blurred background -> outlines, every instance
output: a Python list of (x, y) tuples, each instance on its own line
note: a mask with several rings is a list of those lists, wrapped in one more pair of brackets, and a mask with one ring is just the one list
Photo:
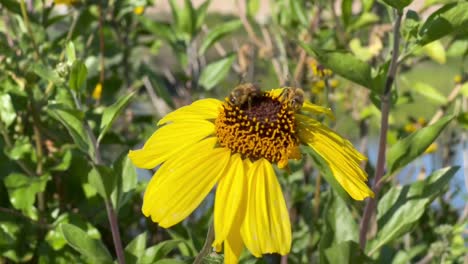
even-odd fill
[[(468, 172), (467, 130), (468, 2), (447, 0), (384, 1), (364, 0), (234, 0), (230, 1), (96, 0), (0, 0), (0, 160), (0, 263), (154, 263), (192, 263), (203, 247), (212, 216), (213, 194), (184, 222), (168, 230), (161, 228), (141, 214), (142, 194), (155, 170), (137, 170), (127, 158), (128, 150), (140, 148), (157, 128), (156, 122), (169, 112), (202, 98), (224, 99), (236, 85), (247, 82), (256, 83), (264, 90), (287, 86), (302, 87), (309, 101), (333, 109), (336, 119), (322, 121), (354, 144), (370, 160), (365, 166), (372, 186), (379, 148), (378, 142), (381, 125), (381, 100), (393, 53), (395, 34), (400, 37), (396, 80), (391, 92), (391, 106), (387, 139), (387, 171), (369, 233), (367, 247), (359, 249), (359, 227), (365, 203), (353, 201), (329, 180), (334, 177), (312, 153), (291, 165), (292, 174), (278, 173), (290, 211), (293, 229), (292, 253), (285, 257), (271, 255), (258, 260), (245, 251), (240, 263), (450, 263), (467, 263)], [(223, 254), (211, 252), (203, 258), (204, 263), (223, 263)], [(403, 20), (395, 32), (395, 22), (400, 15)]]

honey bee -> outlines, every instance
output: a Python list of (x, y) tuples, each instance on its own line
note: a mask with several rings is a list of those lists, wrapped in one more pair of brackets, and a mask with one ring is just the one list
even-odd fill
[(301, 88), (291, 87), (285, 87), (281, 95), (282, 100), (286, 100), (292, 110), (296, 111), (300, 110), (304, 102), (304, 92)]
[(250, 108), (252, 101), (252, 99), (262, 94), (260, 89), (258, 86), (251, 83), (247, 83), (236, 86), (230, 94), (228, 98), (228, 102), (233, 106), (239, 106), (239, 107), (245, 104), (246, 103), (248, 103), (249, 108)]

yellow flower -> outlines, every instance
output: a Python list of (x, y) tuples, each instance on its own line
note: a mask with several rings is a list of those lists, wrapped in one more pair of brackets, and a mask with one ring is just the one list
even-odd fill
[(460, 74), (456, 74), (458, 75), (455, 75), (453, 79), (455, 83), (455, 84), (459, 84), (461, 83), (463, 79), (461, 75)]
[(367, 175), (360, 167), (360, 162), (367, 159), (355, 149), (350, 142), (309, 116), (323, 113), (332, 117), (330, 109), (321, 107), (304, 100), (302, 90), (295, 88), (282, 88), (264, 92), (253, 89), (250, 93), (234, 92), (223, 102), (215, 99), (202, 99), (168, 114), (158, 122), (160, 128), (152, 135), (140, 150), (130, 151), (129, 157), (137, 167), (149, 169), (160, 166), (149, 183), (144, 195), (142, 213), (164, 228), (171, 227), (184, 219), (194, 211), (213, 188), (217, 184), (214, 207), (214, 223), (215, 239), (212, 245), (219, 251), (224, 247), (225, 263), (236, 263), (244, 246), (256, 257), (269, 253), (289, 254), (291, 246), (291, 227), (287, 207), (273, 165), (283, 168), (287, 167), (289, 159), (301, 159), (300, 144), (309, 146), (325, 159), (339, 184), (356, 200), (362, 200), (368, 197), (373, 197), (373, 193), (366, 184)]
[(97, 101), (100, 100), (102, 93), (102, 84), (100, 83), (98, 83), (95, 87), (92, 94), (92, 98)]
[(428, 146), (428, 147), (424, 152), (424, 154), (428, 154), (436, 152), (438, 149), (438, 144), (436, 143), (432, 143), (432, 144)]
[(339, 80), (335, 79), (331, 79), (330, 81), (329, 79), (329, 84), (331, 88), (334, 88), (338, 87), (339, 83)]
[(58, 5), (61, 4), (68, 5), (66, 6), (71, 6), (76, 4), (80, 2), (80, 0), (54, 0), (54, 3)]
[(143, 6), (138, 6), (134, 8), (134, 14), (139, 15), (143, 14), (143, 13), (145, 9), (145, 7)]
[(408, 133), (411, 133), (416, 131), (417, 129), (416, 125), (413, 123), (409, 123), (404, 126), (404, 131)]

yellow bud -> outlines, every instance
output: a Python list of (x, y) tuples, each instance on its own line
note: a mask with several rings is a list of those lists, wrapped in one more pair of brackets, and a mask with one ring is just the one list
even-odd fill
[(331, 79), (330, 81), (329, 79), (329, 85), (331, 88), (335, 88), (338, 87), (339, 83), (339, 80), (335, 79)]
[(438, 147), (438, 144), (436, 143), (432, 143), (424, 152), (424, 154), (427, 154), (432, 153), (436, 151), (437, 151)]
[(100, 100), (102, 93), (102, 84), (100, 83), (98, 83), (95, 87), (92, 94), (92, 98), (97, 101)]
[(79, 0), (54, 0), (54, 2), (56, 5), (60, 5), (62, 4), (64, 5), (71, 6), (75, 4), (79, 3)]
[(134, 8), (134, 14), (139, 15), (143, 14), (143, 13), (145, 9), (145, 7), (143, 6), (138, 6)]
[(412, 132), (416, 131), (417, 128), (416, 127), (413, 123), (409, 123), (410, 124), (406, 124), (404, 127), (404, 131), (408, 133), (412, 133)]
[(424, 117), (419, 117), (417, 121), (417, 123), (421, 126), (425, 126), (427, 122), (426, 121)]
[(460, 84), (462, 81), (462, 76), (459, 74), (458, 74), (454, 76), (454, 79), (453, 79), (456, 84)]

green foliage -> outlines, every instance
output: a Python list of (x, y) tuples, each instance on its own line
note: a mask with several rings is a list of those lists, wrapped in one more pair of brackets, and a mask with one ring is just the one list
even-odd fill
[(394, 186), (383, 196), (379, 203), (377, 218), (380, 231), (373, 242), (373, 249), (369, 252), (374, 252), (384, 245), (398, 238), (413, 229), (422, 216), (427, 206), (437, 197), (444, 192), (448, 184), (459, 167), (453, 167), (451, 168), (445, 168), (434, 172), (423, 181), (419, 181), (406, 186)]
[(236, 58), (236, 54), (231, 54), (215, 62), (213, 62), (206, 66), (202, 71), (200, 77), (199, 82), (206, 90), (210, 90), (214, 87), (226, 77), (229, 72), (231, 66)]
[[(409, 0), (359, 1), (342, 0), (339, 7), (332, 1), (287, 0), (269, 1), (266, 8), (260, 0), (230, 1), (207, 0), (197, 5), (192, 1), (154, 1), (150, 0), (80, 1), (67, 5), (54, 1), (24, 1), (0, 0), (0, 147), (0, 263), (119, 263), (114, 236), (119, 231), (123, 258), (126, 263), (143, 264), (192, 263), (203, 247), (213, 214), (213, 194), (209, 195), (196, 211), (183, 222), (168, 229), (162, 228), (141, 213), (142, 198), (150, 178), (156, 170), (137, 170), (127, 155), (130, 149), (138, 149), (157, 129), (157, 121), (169, 112), (202, 98), (225, 98), (238, 83), (254, 82), (264, 90), (285, 86), (303, 87), (306, 100), (333, 109), (336, 120), (319, 120), (350, 140), (369, 160), (362, 163), (369, 176), (369, 185), (374, 189), (377, 154), (382, 147), (377, 145), (383, 113), (381, 105), (388, 102), (389, 116), (386, 153), (385, 174), (378, 184), (381, 189), (376, 195), (376, 210), (371, 218), (366, 248), (358, 244), (366, 202), (353, 201), (336, 179), (324, 159), (306, 147), (301, 161), (290, 160), (287, 168), (277, 172), (290, 213), (293, 244), (287, 258), (288, 263), (415, 263), (430, 260), (435, 263), (461, 263), (467, 252), (466, 219), (459, 204), (466, 204), (466, 191), (456, 158), (466, 154), (468, 119), (467, 99), (468, 5), (466, 1), (425, 1), (421, 10)], [(395, 14), (402, 14), (396, 79), (391, 79)], [(281, 257), (273, 253), (257, 260), (245, 249), (239, 263), (274, 263)], [(223, 253), (209, 250), (203, 261), (207, 263), (223, 263)], [(392, 84), (390, 101), (382, 94), (387, 83)], [(229, 6), (230, 13), (217, 13), (219, 5)]]
[(398, 169), (409, 163), (423, 153), (429, 146), (434, 141), (453, 118), (453, 116), (448, 116), (443, 118), (437, 122), (431, 125), (413, 133), (407, 137), (397, 142), (388, 152), (387, 158), (388, 168), (388, 173), (390, 174), (394, 172)]
[(107, 263), (112, 263), (112, 258), (107, 250), (100, 240), (94, 239), (89, 237), (86, 232), (77, 227), (73, 225), (64, 223), (60, 225), (61, 231), (67, 243), (81, 254), (92, 262)]

